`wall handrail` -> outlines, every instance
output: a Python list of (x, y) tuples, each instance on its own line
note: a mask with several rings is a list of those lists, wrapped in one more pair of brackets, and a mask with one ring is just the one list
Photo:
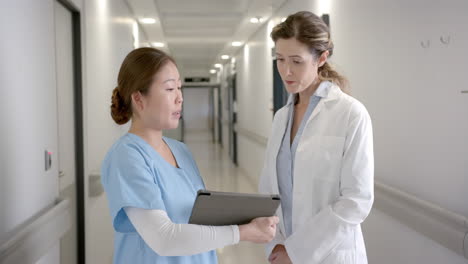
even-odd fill
[(260, 135), (247, 129), (241, 127), (237, 125), (234, 128), (235, 131), (239, 134), (261, 145), (262, 146), (266, 147), (268, 140), (268, 138)]
[[(468, 218), (464, 216), (451, 211), (390, 186), (377, 181), (375, 183), (375, 198), (374, 207), (380, 211), (398, 220), (405, 225), (445, 247), (468, 259)], [(266, 147), (267, 142), (267, 138), (246, 129), (237, 126), (235, 129), (239, 134)]]
[(57, 200), (54, 204), (46, 208), (18, 227), (5, 235), (5, 239), (0, 240), (0, 263), (4, 264), (17, 263), (34, 263), (39, 260), (42, 256), (46, 254), (69, 229), (71, 225), (71, 218), (69, 200)]
[(375, 182), (375, 200), (374, 205), (376, 209), (398, 220), (408, 227), (429, 238), (443, 246), (468, 259), (468, 218), (464, 216), (451, 211), (390, 186), (379, 182)]

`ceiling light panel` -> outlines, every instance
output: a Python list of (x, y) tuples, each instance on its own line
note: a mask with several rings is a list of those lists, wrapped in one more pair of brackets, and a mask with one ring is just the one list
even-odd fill
[(148, 18), (149, 17), (145, 18), (140, 18), (139, 21), (140, 23), (145, 24), (154, 24), (156, 23), (156, 19), (152, 18)]

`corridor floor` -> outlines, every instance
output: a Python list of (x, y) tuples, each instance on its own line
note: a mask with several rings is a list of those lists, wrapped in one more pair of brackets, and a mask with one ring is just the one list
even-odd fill
[[(191, 150), (193, 154), (205, 183), (207, 189), (215, 191), (223, 191), (236, 192), (253, 193), (257, 193), (257, 184), (252, 182), (241, 170), (232, 163), (226, 151), (218, 144), (213, 144), (211, 133), (207, 132), (190, 132), (185, 135), (185, 142)], [(256, 244), (248, 242), (242, 242), (236, 245), (226, 247), (218, 250), (219, 264), (268, 264), (262, 245)]]

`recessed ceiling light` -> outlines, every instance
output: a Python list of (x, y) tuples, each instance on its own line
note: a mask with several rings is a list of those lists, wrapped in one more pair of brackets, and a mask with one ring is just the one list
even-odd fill
[(210, 72), (211, 74), (215, 74), (216, 72), (216, 70), (215, 69), (211, 69)]
[(160, 42), (154, 42), (152, 43), (153, 47), (163, 47), (166, 45), (164, 43)]
[(156, 19), (152, 18), (143, 18), (139, 19), (140, 22), (144, 24), (152, 24), (156, 23)]
[(227, 55), (223, 55), (222, 54), (221, 59), (225, 60), (229, 59), (229, 56)]
[(250, 17), (250, 22), (253, 23), (257, 23), (261, 22), (261, 18), (256, 17), (252, 17), (251, 19)]
[(222, 68), (222, 64), (216, 63), (218, 64), (214, 64), (214, 67), (218, 68)]
[(237, 41), (233, 41), (235, 42), (232, 42), (232, 46), (241, 46), (242, 44), (242, 42)]

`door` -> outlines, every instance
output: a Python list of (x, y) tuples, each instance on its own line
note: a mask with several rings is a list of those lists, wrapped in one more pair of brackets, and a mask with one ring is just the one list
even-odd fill
[(218, 105), (217, 110), (218, 108), (218, 116), (217, 114), (218, 120), (217, 119), (218, 127), (218, 137), (219, 143), (222, 147), (223, 145), (223, 139), (222, 141), (223, 135), (223, 109), (221, 92), (221, 88), (218, 88), (217, 99)]
[(68, 199), (70, 202), (71, 226), (69, 230), (60, 241), (60, 262), (70, 264), (77, 263), (78, 259), (77, 204), (77, 186), (76, 182), (77, 174), (77, 137), (76, 128), (77, 114), (75, 102), (75, 90), (76, 88), (75, 81), (74, 58), (73, 13), (66, 7), (57, 1), (55, 2), (56, 64), (57, 101), (58, 139), (59, 195), (62, 199)]
[(229, 120), (229, 152), (232, 162), (237, 165), (237, 134), (235, 130), (236, 125), (237, 121), (237, 113), (236, 90), (236, 75), (234, 74), (228, 78), (228, 86)]
[(278, 110), (286, 104), (288, 96), (288, 94), (285, 89), (284, 86), (283, 82), (277, 68), (277, 59), (273, 60), (273, 115), (275, 114), (277, 110)]

